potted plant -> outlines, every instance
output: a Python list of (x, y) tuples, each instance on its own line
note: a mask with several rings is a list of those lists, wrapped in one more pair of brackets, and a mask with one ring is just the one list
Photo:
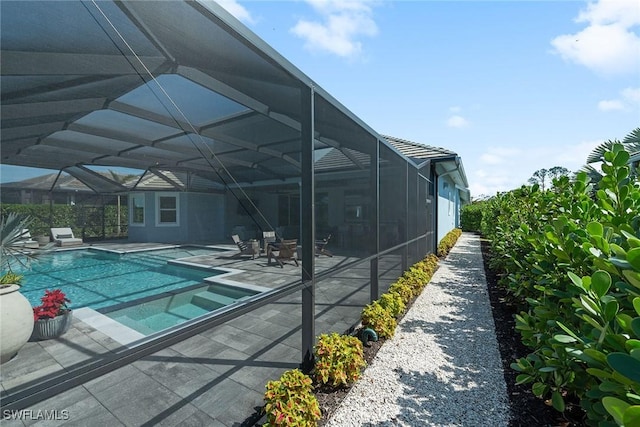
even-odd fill
[(11, 268), (19, 264), (26, 264), (37, 255), (35, 251), (28, 250), (18, 244), (22, 237), (23, 230), (28, 227), (29, 220), (12, 213), (0, 219), (0, 343), (0, 365), (12, 359), (23, 345), (27, 342), (32, 333), (34, 321), (31, 306), (28, 300), (19, 292), (22, 276), (13, 272)]
[(33, 330), (32, 339), (43, 340), (55, 338), (59, 337), (69, 329), (72, 319), (72, 311), (67, 305), (70, 301), (62, 290), (56, 289), (52, 291), (46, 290), (44, 295), (41, 299), (42, 304), (33, 308), (34, 325)]

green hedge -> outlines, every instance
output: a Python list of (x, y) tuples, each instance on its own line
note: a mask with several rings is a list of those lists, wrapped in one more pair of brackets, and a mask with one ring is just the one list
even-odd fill
[(498, 195), (486, 202), (481, 228), (484, 235), (490, 239), (493, 253), (492, 266), (502, 273), (501, 284), (523, 308), (516, 318), (516, 327), (531, 353), (511, 365), (519, 372), (517, 382), (531, 384), (534, 395), (549, 400), (558, 411), (565, 411), (569, 403), (578, 402), (586, 413), (586, 424), (595, 426), (620, 425), (639, 425), (640, 415), (640, 184), (628, 167), (629, 155), (619, 143), (605, 154), (602, 166), (603, 178), (596, 183), (591, 183), (586, 173), (579, 173), (573, 181), (565, 177), (555, 180), (553, 189), (542, 191), (538, 186), (526, 187)]
[[(113, 236), (126, 233), (128, 220), (128, 209), (126, 205), (120, 208), (121, 221), (120, 232), (118, 234), (117, 218), (118, 206), (107, 205), (103, 207), (97, 207), (78, 205), (58, 205), (32, 204), (2, 204), (0, 208), (0, 215), (5, 216), (11, 212), (32, 218), (29, 227), (31, 236), (50, 235), (50, 227), (71, 227), (75, 235), (85, 238)], [(106, 232), (103, 236), (103, 227)]]
[(473, 202), (475, 203), (468, 204), (462, 207), (461, 214), (461, 228), (463, 231), (476, 232), (480, 232), (484, 206), (484, 202)]

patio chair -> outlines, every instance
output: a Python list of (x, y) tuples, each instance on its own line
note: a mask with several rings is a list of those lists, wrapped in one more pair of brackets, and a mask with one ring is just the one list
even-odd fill
[(268, 246), (275, 243), (276, 241), (276, 235), (275, 231), (264, 231), (263, 234), (264, 249), (262, 250), (266, 253), (268, 249)]
[(332, 236), (330, 234), (324, 239), (315, 241), (315, 252), (316, 256), (323, 255), (325, 255), (329, 257), (333, 257), (332, 253), (326, 249), (326, 247), (330, 240)]
[(299, 266), (297, 259), (297, 239), (292, 240), (283, 240), (277, 246), (271, 245), (267, 246), (267, 251), (268, 265), (272, 264), (271, 263), (271, 258), (275, 259), (282, 269), (285, 262), (292, 261), (298, 266)]
[(255, 255), (259, 255), (259, 245), (253, 245), (259, 242), (245, 242), (240, 239), (238, 234), (234, 234), (236, 235), (232, 235), (232, 238), (236, 244), (240, 251), (240, 252), (237, 256), (247, 255), (251, 255), (252, 259), (255, 259)]
[(38, 249), (39, 245), (38, 241), (33, 239), (28, 229), (23, 229), (19, 240), (12, 244), (12, 246), (24, 248), (29, 249)]
[(68, 228), (51, 228), (51, 233), (53, 240), (57, 246), (67, 246), (82, 245), (84, 241), (80, 238), (76, 238), (73, 233), (72, 229), (67, 227)]

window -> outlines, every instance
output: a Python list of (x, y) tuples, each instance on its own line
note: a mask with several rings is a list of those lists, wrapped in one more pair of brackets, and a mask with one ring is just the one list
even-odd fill
[(169, 225), (175, 226), (179, 225), (179, 201), (177, 193), (163, 193), (156, 195), (156, 225)]
[(137, 226), (144, 225), (145, 221), (144, 214), (144, 194), (132, 194), (130, 198), (131, 202), (130, 204), (131, 208), (130, 213), (131, 217), (130, 221), (130, 225)]

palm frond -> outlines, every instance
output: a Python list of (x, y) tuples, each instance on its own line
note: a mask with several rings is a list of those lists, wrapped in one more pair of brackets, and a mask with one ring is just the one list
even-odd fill
[(598, 146), (592, 150), (587, 159), (587, 164), (599, 162), (603, 160), (604, 153), (612, 150), (614, 144), (618, 144), (621, 143), (617, 140), (609, 140), (602, 143)]

